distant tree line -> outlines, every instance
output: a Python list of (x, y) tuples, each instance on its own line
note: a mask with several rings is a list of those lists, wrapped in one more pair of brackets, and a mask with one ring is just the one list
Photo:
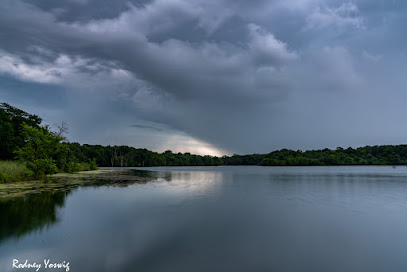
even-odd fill
[(87, 144), (81, 145), (77, 143), (64, 143), (73, 153), (75, 157), (82, 161), (86, 161), (94, 158), (98, 166), (109, 167), (134, 167), (167, 166), (210, 166), (223, 165), (225, 161), (221, 158), (207, 155), (204, 156), (187, 153), (173, 153), (172, 151), (168, 150), (162, 153), (154, 152), (146, 149), (142, 149), (126, 146), (112, 146), (90, 145)]
[(374, 146), (359, 147), (355, 149), (350, 147), (346, 149), (339, 147), (334, 150), (329, 149), (305, 151), (296, 151), (284, 149), (279, 151), (275, 151), (268, 154), (261, 160), (261, 165), (274, 166), (288, 166), (292, 165), (301, 166), (313, 166), (336, 165), (407, 165), (407, 145), (387, 145), (379, 146)]
[(305, 151), (284, 149), (266, 154), (236, 155), (219, 157), (206, 155), (204, 156), (187, 153), (174, 153), (169, 150), (159, 153), (148, 150), (126, 146), (107, 146), (72, 143), (64, 141), (63, 133), (67, 131), (65, 122), (56, 126), (58, 131), (52, 131), (49, 126), (41, 126), (42, 119), (38, 116), (28, 113), (4, 103), (0, 103), (0, 160), (16, 160), (26, 163), (30, 170), (38, 176), (52, 173), (94, 169), (98, 166), (107, 167), (139, 167), (162, 166), (203, 166), (236, 165), (290, 166), (356, 165), (407, 165), (407, 145), (366, 146), (354, 149), (350, 147), (346, 149), (339, 147), (334, 150), (329, 149)]
[(174, 153), (169, 150), (162, 153), (153, 152), (146, 149), (138, 149), (127, 146), (110, 146), (92, 145), (73, 143), (63, 143), (69, 146), (69, 148), (80, 161), (88, 161), (95, 158), (96, 165), (106, 167), (128, 167), (133, 166), (137, 167), (146, 166), (208, 166), (231, 165), (251, 165), (274, 166), (321, 166), (344, 165), (407, 165), (407, 145), (366, 146), (354, 149), (350, 147), (345, 149), (339, 147), (335, 150), (325, 149), (321, 150), (301, 151), (296, 151), (284, 149), (265, 154), (238, 155), (218, 157), (206, 155), (206, 156), (195, 155), (188, 153)]

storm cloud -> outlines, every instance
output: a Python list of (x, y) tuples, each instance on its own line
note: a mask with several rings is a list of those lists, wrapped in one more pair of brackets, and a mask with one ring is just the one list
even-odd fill
[(328, 148), (382, 144), (402, 144), (407, 142), (407, 127), (405, 123), (407, 94), (405, 90), (406, 38), (403, 30), (406, 20), (407, 4), (401, 1), (362, 0), (358, 1), (318, 0), (289, 1), (285, 0), (262, 1), (225, 0), (215, 1), (193, 0), (113, 1), (80, 0), (60, 1), (40, 1), (4, 0), (0, 5), (0, 99), (23, 109), (43, 116), (46, 123), (67, 121), (70, 129), (69, 140), (94, 144), (122, 144), (162, 151), (169, 149), (184, 152), (208, 153), (217, 155), (239, 153), (265, 153), (282, 148), (303, 149)]

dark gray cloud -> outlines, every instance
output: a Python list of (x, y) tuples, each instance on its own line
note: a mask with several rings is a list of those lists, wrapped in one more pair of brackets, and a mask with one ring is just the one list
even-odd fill
[(162, 128), (151, 126), (143, 125), (139, 125), (135, 124), (136, 125), (131, 125), (131, 127), (143, 129), (145, 129), (157, 131), (161, 131), (165, 130)]
[(401, 101), (406, 100), (404, 75), (406, 38), (402, 35), (407, 7), (403, 1), (340, 1), (336, 0), (268, 1), (215, 1), (193, 0), (115, 1), (76, 0), (66, 1), (34, 1), (4, 0), (0, 6), (0, 70), (1, 76), (0, 93), (6, 101), (43, 114), (50, 123), (67, 120), (71, 128), (70, 138), (75, 141), (106, 144), (126, 144), (158, 150), (172, 149), (184, 151), (241, 153), (266, 152), (280, 148), (302, 149), (373, 144), (404, 143), (407, 130), (399, 125), (407, 112)]

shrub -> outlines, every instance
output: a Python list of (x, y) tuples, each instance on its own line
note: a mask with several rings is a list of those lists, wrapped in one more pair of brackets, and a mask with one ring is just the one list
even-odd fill
[(53, 174), (59, 171), (54, 157), (57, 158), (60, 145), (61, 137), (56, 136), (49, 131), (47, 127), (41, 128), (34, 128), (24, 123), (22, 126), (21, 133), (25, 140), (25, 145), (15, 151), (18, 159), (22, 162), (27, 162), (27, 166), (35, 173), (35, 177), (40, 178), (48, 174)]
[(0, 161), (0, 182), (6, 182), (17, 181), (33, 179), (34, 177), (34, 172), (29, 169), (25, 163), (16, 162), (10, 161)]
[(54, 174), (58, 172), (58, 169), (53, 159), (49, 158), (44, 158), (42, 159), (38, 159), (27, 163), (27, 165), (35, 174), (35, 178), (42, 178), (48, 174)]

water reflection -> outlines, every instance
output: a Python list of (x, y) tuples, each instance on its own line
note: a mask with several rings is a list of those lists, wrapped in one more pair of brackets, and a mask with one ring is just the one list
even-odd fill
[(40, 195), (34, 195), (34, 194), (7, 200), (0, 201), (0, 213), (1, 217), (0, 226), (0, 242), (7, 238), (15, 237), (17, 238), (30, 233), (35, 230), (40, 230), (47, 228), (61, 220), (58, 211), (64, 206), (66, 198), (70, 192), (68, 191), (65, 192), (45, 192)]
[[(29, 231), (21, 232), (19, 240), (3, 240), (0, 244), (0, 271), (11, 271), (10, 266), (13, 257), (36, 260), (47, 257), (57, 260), (69, 260), (73, 271), (175, 271), (179, 272), (200, 271), (358, 271), (407, 271), (407, 259), (403, 255), (407, 250), (407, 238), (404, 233), (407, 226), (407, 169), (377, 168), (362, 167), (358, 168), (282, 168), (234, 167), (198, 168), (165, 168), (150, 172), (137, 170), (110, 177), (100, 177), (94, 180), (91, 186), (84, 186), (66, 193), (64, 200), (55, 201), (54, 208), (28, 201), (20, 207), (11, 203), (1, 207), (0, 212), (10, 218), (30, 214), (30, 205), (49, 214), (49, 219), (43, 219), (42, 227), (23, 221), (7, 219), (10, 223), (1, 229), (24, 228), (18, 225), (30, 225), (43, 231), (34, 234)], [(2, 236), (17, 237), (13, 232), (2, 231)]]
[[(7, 238), (18, 238), (35, 231), (41, 231), (61, 221), (59, 211), (64, 207), (66, 197), (78, 188), (91, 187), (127, 187), (135, 184), (140, 185), (152, 183), (165, 187), (164, 193), (175, 194), (188, 192), (199, 194), (203, 194), (222, 178), (221, 173), (209, 172), (177, 172), (163, 171), (159, 172), (130, 169), (119, 173), (107, 175), (104, 177), (88, 177), (88, 182), (80, 184), (65, 185), (61, 188), (56, 188), (55, 191), (45, 191), (40, 193), (28, 194), (24, 196), (4, 199), (0, 201), (0, 213), (2, 218), (0, 222), (0, 243)], [(59, 180), (56, 182), (63, 182)]]
[(54, 177), (50, 178), (48, 183), (44, 183), (39, 189), (35, 186), (35, 190), (23, 196), (4, 198), (0, 200), (0, 213), (1, 217), (0, 226), (0, 243), (8, 238), (19, 238), (34, 231), (42, 231), (59, 222), (61, 218), (59, 211), (64, 207), (67, 196), (78, 188), (91, 187), (127, 187), (131, 185), (138, 184), (142, 185), (157, 180), (157, 175), (150, 171), (143, 171), (130, 169), (130, 170), (121, 171), (102, 175), (70, 178), (82, 181), (78, 182), (74, 181), (67, 177)]

